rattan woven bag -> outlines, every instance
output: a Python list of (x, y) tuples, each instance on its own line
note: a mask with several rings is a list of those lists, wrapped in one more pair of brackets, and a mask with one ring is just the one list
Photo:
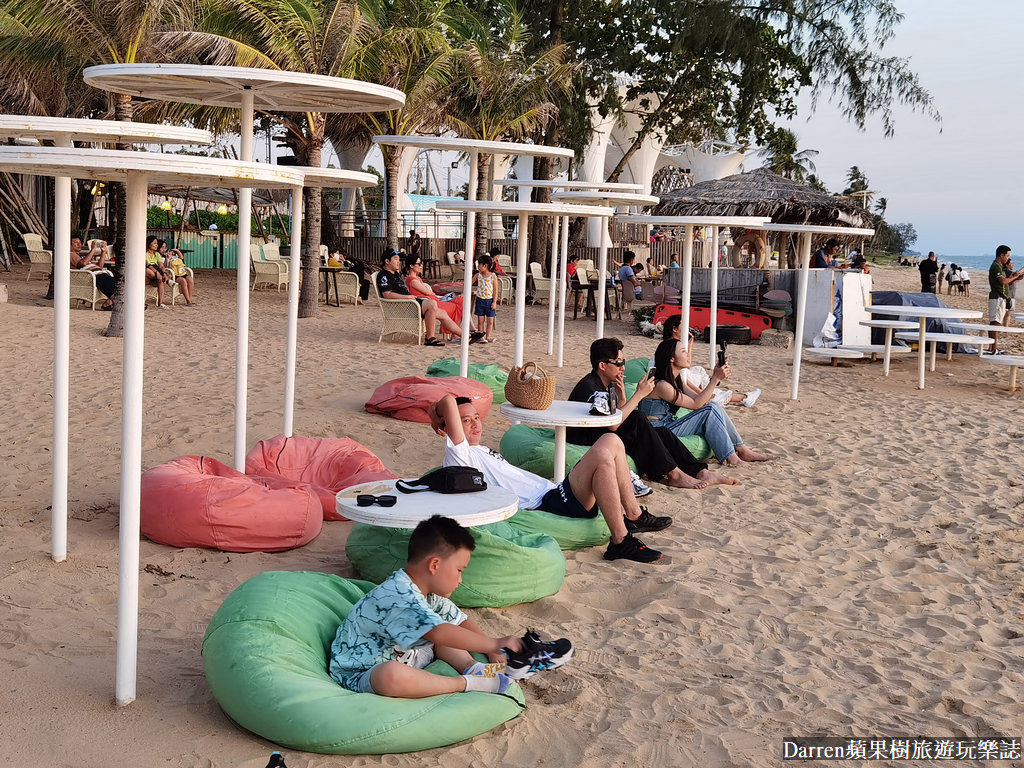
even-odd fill
[(554, 398), (555, 386), (555, 378), (546, 374), (543, 369), (531, 361), (526, 363), (521, 367), (516, 365), (511, 369), (505, 387), (505, 396), (508, 402), (518, 407), (534, 410), (544, 410), (551, 406)]

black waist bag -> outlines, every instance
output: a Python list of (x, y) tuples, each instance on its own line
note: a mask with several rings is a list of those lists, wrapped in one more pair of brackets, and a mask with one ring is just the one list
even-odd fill
[(395, 488), (404, 493), (413, 493), (427, 491), (450, 494), (482, 491), (487, 489), (487, 485), (481, 472), (473, 467), (463, 466), (449, 466), (436, 469), (413, 481), (398, 480)]

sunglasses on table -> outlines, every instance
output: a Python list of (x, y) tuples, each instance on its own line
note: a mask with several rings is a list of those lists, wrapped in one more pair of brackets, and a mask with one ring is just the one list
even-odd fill
[(360, 507), (370, 506), (376, 504), (385, 507), (391, 507), (395, 505), (397, 501), (397, 497), (393, 495), (385, 495), (377, 496), (369, 494), (360, 494), (356, 496), (356, 505)]
[(626, 365), (626, 360), (606, 360), (602, 362), (621, 368)]

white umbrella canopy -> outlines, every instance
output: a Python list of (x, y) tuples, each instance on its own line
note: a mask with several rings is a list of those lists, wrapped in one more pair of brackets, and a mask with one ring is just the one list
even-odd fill
[[(513, 365), (522, 365), (524, 339), (527, 260), (527, 229), (529, 216), (592, 216), (606, 218), (612, 214), (610, 208), (551, 203), (446, 200), (436, 203), (438, 210), (455, 210), (470, 213), (494, 213), (506, 215), (519, 215), (519, 235), (517, 241), (517, 261), (516, 310)], [(463, 290), (464, 300), (464, 328), (468, 328), (469, 298), (469, 288), (472, 276), (470, 269), (471, 259), (467, 253), (466, 277)], [(464, 350), (468, 342), (466, 333), (464, 337)]]
[[(366, 82), (299, 72), (226, 66), (149, 63), (96, 65), (83, 70), (84, 81), (97, 88), (155, 100), (239, 108), (240, 153), (242, 161), (251, 162), (254, 158), (253, 128), (255, 108), (267, 111), (349, 113), (393, 110), (405, 104), (405, 94), (398, 90)], [(236, 343), (235, 401), (244, 414), (247, 404), (249, 295), (242, 288), (247, 285), (248, 273), (239, 263), (236, 279), (238, 300)], [(252, 194), (248, 187), (239, 192), (238, 250), (243, 256), (250, 251)], [(233, 467), (243, 472), (246, 447), (246, 426), (244, 420), (235, 423)]]

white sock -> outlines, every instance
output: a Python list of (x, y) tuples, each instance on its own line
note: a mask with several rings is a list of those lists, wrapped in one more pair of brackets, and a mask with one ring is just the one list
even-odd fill
[(462, 675), (466, 685), (465, 692), (476, 691), (495, 693), (502, 692), (507, 687), (509, 679), (505, 675), (499, 674), (492, 677), (487, 677), (480, 675)]

